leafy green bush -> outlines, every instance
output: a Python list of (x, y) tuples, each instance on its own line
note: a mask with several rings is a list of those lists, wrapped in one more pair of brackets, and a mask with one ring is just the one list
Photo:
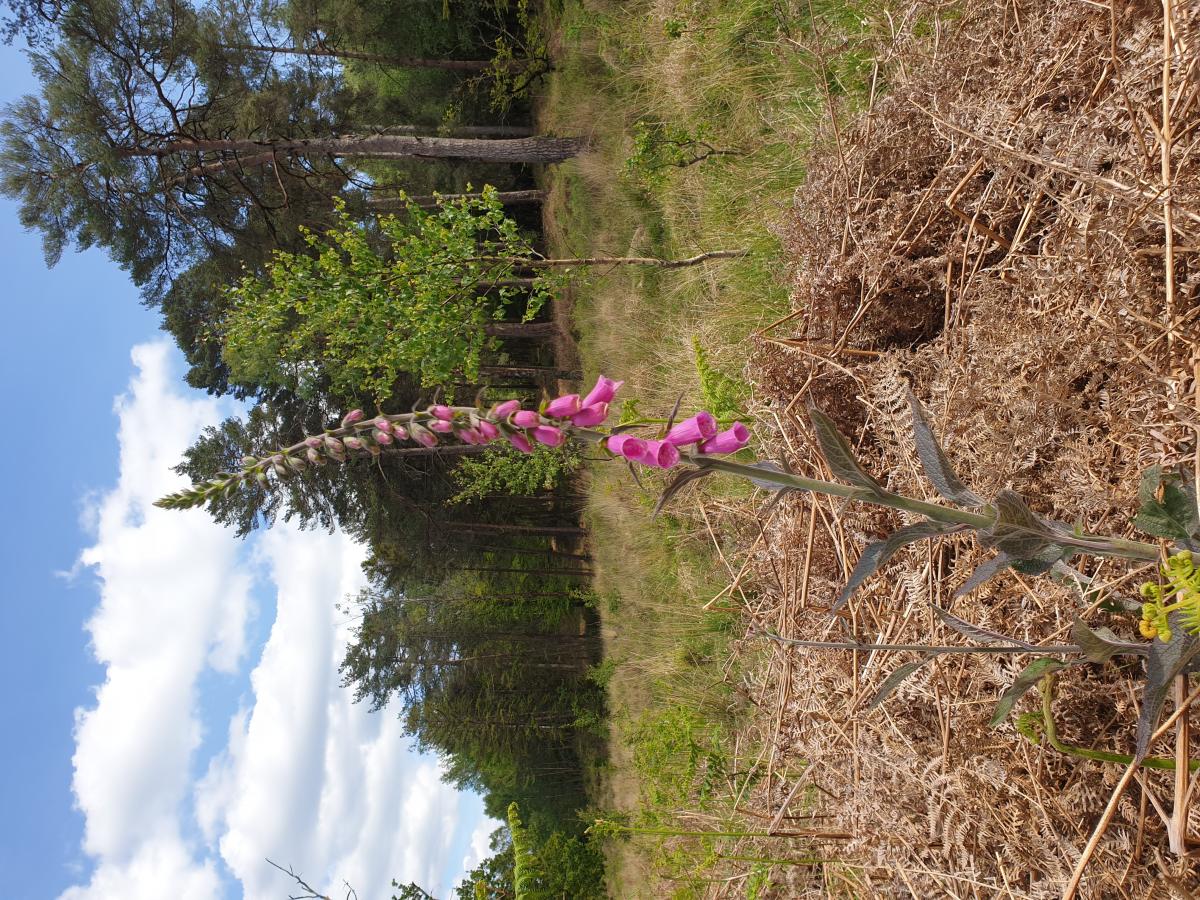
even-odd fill
[(693, 346), (697, 371), (700, 380), (701, 394), (704, 406), (709, 411), (719, 420), (734, 419), (744, 414), (744, 407), (750, 396), (749, 386), (739, 379), (730, 376), (713, 367), (707, 354), (697, 338), (693, 336)]
[(460, 489), (450, 502), (462, 503), (498, 494), (513, 495), (530, 495), (553, 489), (578, 469), (581, 459), (577, 448), (571, 445), (561, 448), (551, 448), (536, 444), (532, 453), (523, 453), (508, 445), (497, 445), (488, 448), (480, 457), (463, 459), (454, 470), (454, 479)]
[[(218, 328), (225, 360), (240, 381), (291, 389), (305, 395), (327, 378), (335, 393), (349, 398), (367, 393), (387, 398), (401, 374), (415, 374), (424, 385), (442, 385), (461, 380), (477, 382), (482, 352), (498, 345), (486, 326), (502, 316), (517, 290), (492, 284), (511, 280), (517, 262), (532, 255), (532, 248), (502, 207), (494, 189), (486, 186), (481, 197), (442, 203), (433, 213), (411, 205), (403, 217), (383, 216), (373, 225), (355, 222), (342, 207), (338, 225), (321, 234), (305, 233), (312, 253), (277, 253), (263, 279), (248, 276), (229, 289), (232, 308)], [(527, 301), (526, 318), (532, 317), (549, 296), (545, 286), (534, 286)]]

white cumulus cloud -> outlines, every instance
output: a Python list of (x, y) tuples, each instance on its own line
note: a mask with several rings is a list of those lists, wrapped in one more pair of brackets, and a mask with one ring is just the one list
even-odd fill
[[(164, 511), (151, 506), (154, 499), (183, 485), (171, 469), (200, 430), (231, 411), (221, 402), (185, 395), (176, 388), (169, 345), (159, 342), (133, 348), (134, 377), (115, 407), (119, 419), (120, 471), (115, 489), (88, 499), (84, 517), (94, 530), (96, 542), (80, 556), (80, 567), (97, 578), (101, 600), (87, 625), (95, 657), (106, 669), (93, 706), (77, 710), (73, 789), (85, 822), (83, 849), (94, 864), (87, 882), (68, 889), (62, 900), (132, 900), (168, 896), (209, 900), (228, 894), (275, 900), (289, 889), (287, 878), (266, 863), (267, 856), (302, 873), (310, 883), (328, 891), (349, 882), (362, 897), (387, 897), (391, 879), (416, 880), (442, 894), (461, 871), (476, 862), (495, 823), (482, 819), (480, 801), (441, 782), (437, 760), (415, 754), (402, 732), (397, 709), (371, 714), (340, 686), (337, 668), (350, 633), (333, 604), (361, 586), (363, 549), (342, 535), (306, 532), (282, 524), (246, 545), (200, 510)], [(208, 671), (236, 677), (250, 663), (250, 693), (237, 709), (213, 709), (200, 686)], [(245, 646), (255, 575), (275, 591), (276, 616), (263, 648)], [(226, 742), (207, 764), (195, 758), (207, 723), (228, 721)], [(197, 763), (208, 771), (197, 782)]]

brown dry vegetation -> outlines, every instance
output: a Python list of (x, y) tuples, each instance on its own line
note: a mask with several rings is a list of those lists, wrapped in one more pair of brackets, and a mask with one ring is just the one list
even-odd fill
[[(1164, 43), (1164, 7), (1156, 2), (1019, 2), (991, 0), (939, 8), (925, 2), (894, 18), (895, 40), (880, 64), (889, 81), (863, 116), (822, 136), (783, 238), (794, 263), (793, 315), (758, 335), (752, 369), (763, 434), (779, 435), (771, 450), (804, 474), (824, 474), (803, 411), (810, 399), (835, 416), (874, 472), (900, 493), (933, 497), (917, 470), (905, 397), (909, 386), (925, 402), (960, 474), (984, 497), (1011, 485), (1043, 513), (1094, 532), (1128, 533), (1142, 468), (1195, 461), (1200, 295), (1200, 6), (1176, 1)], [(1054, 897), (1062, 893), (1125, 767), (1069, 757), (988, 722), (995, 701), (1028, 659), (948, 656), (924, 668), (877, 710), (863, 710), (878, 685), (910, 655), (777, 650), (754, 691), (765, 708), (753, 735), (770, 747), (755, 802), (776, 810), (791, 793), (816, 798), (826, 826), (855, 836), (834, 850), (846, 869), (828, 871), (817, 893), (865, 896)], [(1083, 609), (1078, 593), (1045, 579), (1005, 575), (964, 599), (951, 594), (984, 555), (968, 540), (909, 549), (866, 585), (836, 622), (827, 608), (865, 544), (901, 523), (891, 514), (792, 496), (776, 507), (751, 555), (759, 598), (749, 605), (752, 620), (795, 637), (944, 643), (959, 640), (934, 620), (930, 600), (970, 621), (1036, 642), (1060, 640), (1076, 614), (1129, 635), (1137, 617)], [(1081, 882), (1080, 897), (1165, 897), (1200, 884), (1200, 868), (1170, 856), (1155, 803), (1171, 808), (1171, 773), (1141, 775), (1124, 793)], [(1127, 666), (1079, 667), (1059, 680), (1055, 708), (1060, 736), (1071, 744), (1130, 752), (1137, 711), (1136, 685)], [(1106, 580), (1143, 578), (1126, 563), (1085, 561), (1085, 571)]]

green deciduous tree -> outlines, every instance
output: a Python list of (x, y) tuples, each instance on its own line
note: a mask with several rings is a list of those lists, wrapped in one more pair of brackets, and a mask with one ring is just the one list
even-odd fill
[[(404, 217), (383, 217), (373, 226), (355, 222), (343, 214), (340, 224), (321, 235), (309, 233), (310, 254), (278, 253), (263, 278), (246, 277), (231, 291), (232, 305), (220, 329), (227, 364), (237, 379), (281, 386), (306, 394), (312, 381), (327, 378), (335, 392), (365, 391), (386, 398), (402, 373), (411, 373), (427, 385), (478, 381), (481, 356), (504, 330), (499, 323), (517, 289), (494, 285), (512, 277), (515, 265), (507, 257), (531, 255), (532, 249), (502, 209), (492, 190), (479, 197), (444, 203), (433, 214), (414, 206)], [(545, 288), (534, 286), (525, 313), (531, 316), (547, 297)], [(371, 233), (376, 227), (385, 252)]]

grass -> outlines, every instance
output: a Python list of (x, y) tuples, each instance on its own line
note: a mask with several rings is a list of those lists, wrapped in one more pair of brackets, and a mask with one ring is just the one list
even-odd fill
[[(627, 268), (591, 272), (573, 284), (571, 298), (585, 375), (623, 378), (643, 417), (663, 416), (682, 394), (687, 408), (704, 401), (721, 405), (720, 415), (734, 414), (750, 395), (745, 380), (754, 332), (788, 313), (788, 272), (782, 263), (777, 228), (802, 178), (816, 125), (832, 104), (851, 108), (865, 100), (873, 82), (865, 3), (702, 0), (691, 3), (564, 0), (547, 13), (555, 66), (538, 105), (541, 131), (588, 136), (590, 151), (544, 174), (548, 252), (555, 256), (634, 255), (679, 258), (710, 250), (745, 249), (745, 258), (668, 272)], [(703, 609), (733, 578), (713, 545), (727, 540), (720, 515), (698, 514), (697, 498), (734, 506), (747, 490), (715, 479), (673, 503), (675, 515), (652, 520), (655, 479), (640, 487), (616, 465), (596, 464), (591, 468), (588, 518), (606, 645), (606, 679), (611, 713), (608, 762), (594, 789), (596, 806), (634, 829), (637, 836), (609, 842), (608, 888), (613, 896), (701, 896), (715, 877), (733, 878), (747, 896), (759, 896), (811, 863), (803, 845), (790, 840), (680, 835), (677, 831), (748, 833), (765, 828), (734, 809), (755, 776), (757, 750), (738, 734), (745, 713), (734, 687), (745, 659), (731, 653), (731, 640), (742, 633), (735, 613)]]

